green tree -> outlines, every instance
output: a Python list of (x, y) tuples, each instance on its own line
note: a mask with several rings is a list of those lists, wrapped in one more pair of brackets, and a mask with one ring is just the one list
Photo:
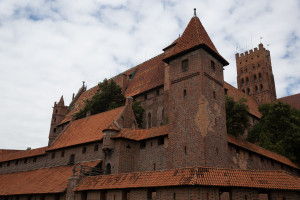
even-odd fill
[(109, 82), (106, 78), (104, 81), (98, 84), (99, 89), (99, 93), (97, 91), (90, 101), (87, 98), (86, 102), (85, 107), (78, 112), (75, 117), (78, 119), (85, 117), (87, 112), (90, 111), (92, 115), (110, 110), (122, 106), (124, 106), (125, 102), (125, 98), (123, 94), (122, 95), (122, 90), (120, 86), (116, 84), (113, 80)]
[(132, 107), (133, 111), (135, 115), (136, 120), (138, 124), (138, 127), (141, 128), (142, 128), (143, 120), (143, 116), (145, 111), (143, 107), (141, 106), (141, 102), (139, 101), (134, 101)]
[(282, 155), (294, 161), (299, 163), (300, 159), (300, 111), (290, 107), (290, 105), (278, 101), (271, 104), (265, 104), (259, 107), (259, 110), (262, 114), (262, 116), (257, 124), (256, 123), (251, 131), (250, 131), (247, 139), (249, 142), (256, 143), (260, 146)]
[(249, 126), (248, 110), (248, 106), (244, 103), (247, 101), (245, 98), (242, 98), (238, 101), (237, 102), (233, 100), (233, 98), (226, 95), (225, 103), (226, 111), (226, 119), (227, 133), (228, 133), (235, 136), (242, 135), (244, 132)]

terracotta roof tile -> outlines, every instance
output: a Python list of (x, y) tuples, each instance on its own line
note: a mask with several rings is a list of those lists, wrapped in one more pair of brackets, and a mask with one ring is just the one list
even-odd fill
[(43, 147), (39, 148), (30, 150), (23, 150), (17, 151), (15, 150), (11, 152), (3, 154), (0, 154), (0, 162), (2, 162), (10, 160), (14, 160), (27, 157), (31, 157), (39, 155), (43, 155), (48, 148), (49, 147)]
[[(42, 168), (41, 169), (29, 171), (20, 172), (5, 174), (0, 175), (0, 195), (6, 195), (27, 194), (34, 194), (57, 193), (61, 193), (65, 191), (67, 187), (68, 182), (68, 178), (73, 174), (72, 170), (73, 166), (62, 166), (58, 167)], [(92, 167), (94, 167), (101, 161), (97, 161), (82, 163), (81, 164)]]
[(300, 178), (282, 171), (258, 171), (231, 169), (223, 169), (209, 168), (196, 167), (192, 168), (174, 169), (159, 171), (140, 172), (124, 174), (112, 175), (105, 175), (93, 177), (85, 177), (74, 191), (91, 190), (113, 189), (132, 188), (159, 187), (182, 186), (206, 186), (229, 187), (237, 187), (254, 188), (267, 189), (290, 190), (300, 190)]
[(287, 165), (292, 167), (295, 168), (299, 169), (299, 166), (298, 166), (292, 162), (292, 161), (285, 157), (271, 151), (265, 149), (254, 144), (248, 142), (244, 140), (239, 139), (233, 136), (234, 135), (227, 134), (227, 138), (228, 142), (243, 148), (248, 149), (248, 150), (264, 156), (272, 159)]
[(192, 49), (200, 45), (204, 45), (217, 55), (218, 59), (225, 65), (228, 65), (228, 63), (219, 53), (210, 38), (203, 26), (198, 17), (194, 16), (190, 21), (183, 33), (182, 35), (177, 42), (175, 47), (174, 50), (165, 57), (166, 60), (177, 55), (190, 49)]
[(166, 135), (168, 135), (169, 129), (168, 125), (164, 125), (164, 126), (155, 127), (150, 129), (135, 129), (137, 130), (129, 129), (122, 129), (119, 134), (113, 137), (114, 138), (125, 138), (138, 141), (147, 139), (161, 136)]
[(258, 118), (259, 118), (261, 117), (261, 113), (259, 112), (258, 107), (259, 107), (256, 101), (251, 97), (245, 94), (236, 88), (224, 81), (224, 88), (227, 89), (227, 95), (234, 98), (235, 101), (237, 101), (243, 97), (247, 99), (247, 100), (246, 104), (248, 105), (250, 113)]
[(300, 92), (299, 94), (295, 94), (293, 95), (280, 98), (278, 99), (284, 103), (286, 103), (299, 110), (300, 110)]
[(106, 129), (113, 121), (117, 119), (118, 115), (124, 110), (124, 107), (120, 107), (106, 112), (101, 113), (77, 120), (71, 122), (70, 126), (63, 132), (49, 149), (50, 150), (81, 144), (94, 141), (101, 140), (103, 136), (103, 134), (102, 130)]
[(125, 97), (134, 96), (137, 94), (141, 93), (159, 86), (164, 84), (164, 62), (162, 61), (163, 55), (164, 54), (161, 54), (137, 66), (136, 67), (137, 71), (132, 80), (129, 81), (128, 87), (126, 91), (125, 92)]

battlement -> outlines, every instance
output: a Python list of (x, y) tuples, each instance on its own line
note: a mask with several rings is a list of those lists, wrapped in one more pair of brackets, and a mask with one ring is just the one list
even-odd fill
[(260, 43), (258, 47), (259, 48), (255, 47), (254, 50), (252, 49), (248, 51), (246, 51), (243, 53), (237, 53), (235, 54), (236, 58), (237, 59), (241, 59), (257, 53), (263, 51), (269, 51), (264, 48), (262, 43)]

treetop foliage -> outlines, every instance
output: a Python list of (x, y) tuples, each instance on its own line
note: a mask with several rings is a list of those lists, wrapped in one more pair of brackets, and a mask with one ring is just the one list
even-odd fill
[(236, 102), (233, 98), (226, 95), (225, 103), (226, 111), (226, 119), (227, 133), (235, 136), (242, 135), (244, 132), (249, 126), (248, 107), (245, 103), (248, 99), (242, 98)]
[(300, 111), (290, 107), (290, 105), (278, 101), (271, 104), (265, 104), (259, 107), (259, 111), (261, 112), (262, 116), (257, 124), (255, 124), (253, 128), (250, 132), (247, 139), (249, 142), (256, 143), (260, 146), (282, 155), (296, 162), (300, 163)]

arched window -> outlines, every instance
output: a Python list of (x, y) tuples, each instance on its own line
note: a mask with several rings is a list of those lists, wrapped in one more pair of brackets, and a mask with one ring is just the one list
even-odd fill
[(245, 92), (244, 88), (243, 90), (242, 90), (244, 94)]
[(111, 174), (111, 164), (109, 163), (107, 163), (106, 168), (106, 174)]
[(258, 93), (258, 88), (259, 87), (255, 86), (255, 92)]
[(243, 69), (240, 69), (241, 73), (243, 73)]
[(247, 94), (250, 95), (250, 90), (251, 89), (247, 88)]
[(259, 75), (259, 80), (262, 80), (262, 76), (260, 72)]
[(253, 65), (253, 69), (255, 69), (255, 65)]
[(147, 125), (148, 123), (148, 128), (151, 128), (151, 124), (152, 126), (151, 121), (151, 113), (149, 111), (147, 118), (147, 123), (148, 121)]
[(244, 86), (244, 79), (242, 79), (241, 82), (242, 86)]
[(260, 91), (263, 91), (263, 86), (264, 85), (260, 84)]
[(254, 78), (254, 82), (257, 82), (257, 77), (255, 73)]
[(249, 79), (250, 78), (246, 77), (246, 84), (249, 85)]
[(247, 72), (247, 67), (245, 67), (245, 71)]
[(258, 68), (260, 68), (260, 64), (258, 64)]

